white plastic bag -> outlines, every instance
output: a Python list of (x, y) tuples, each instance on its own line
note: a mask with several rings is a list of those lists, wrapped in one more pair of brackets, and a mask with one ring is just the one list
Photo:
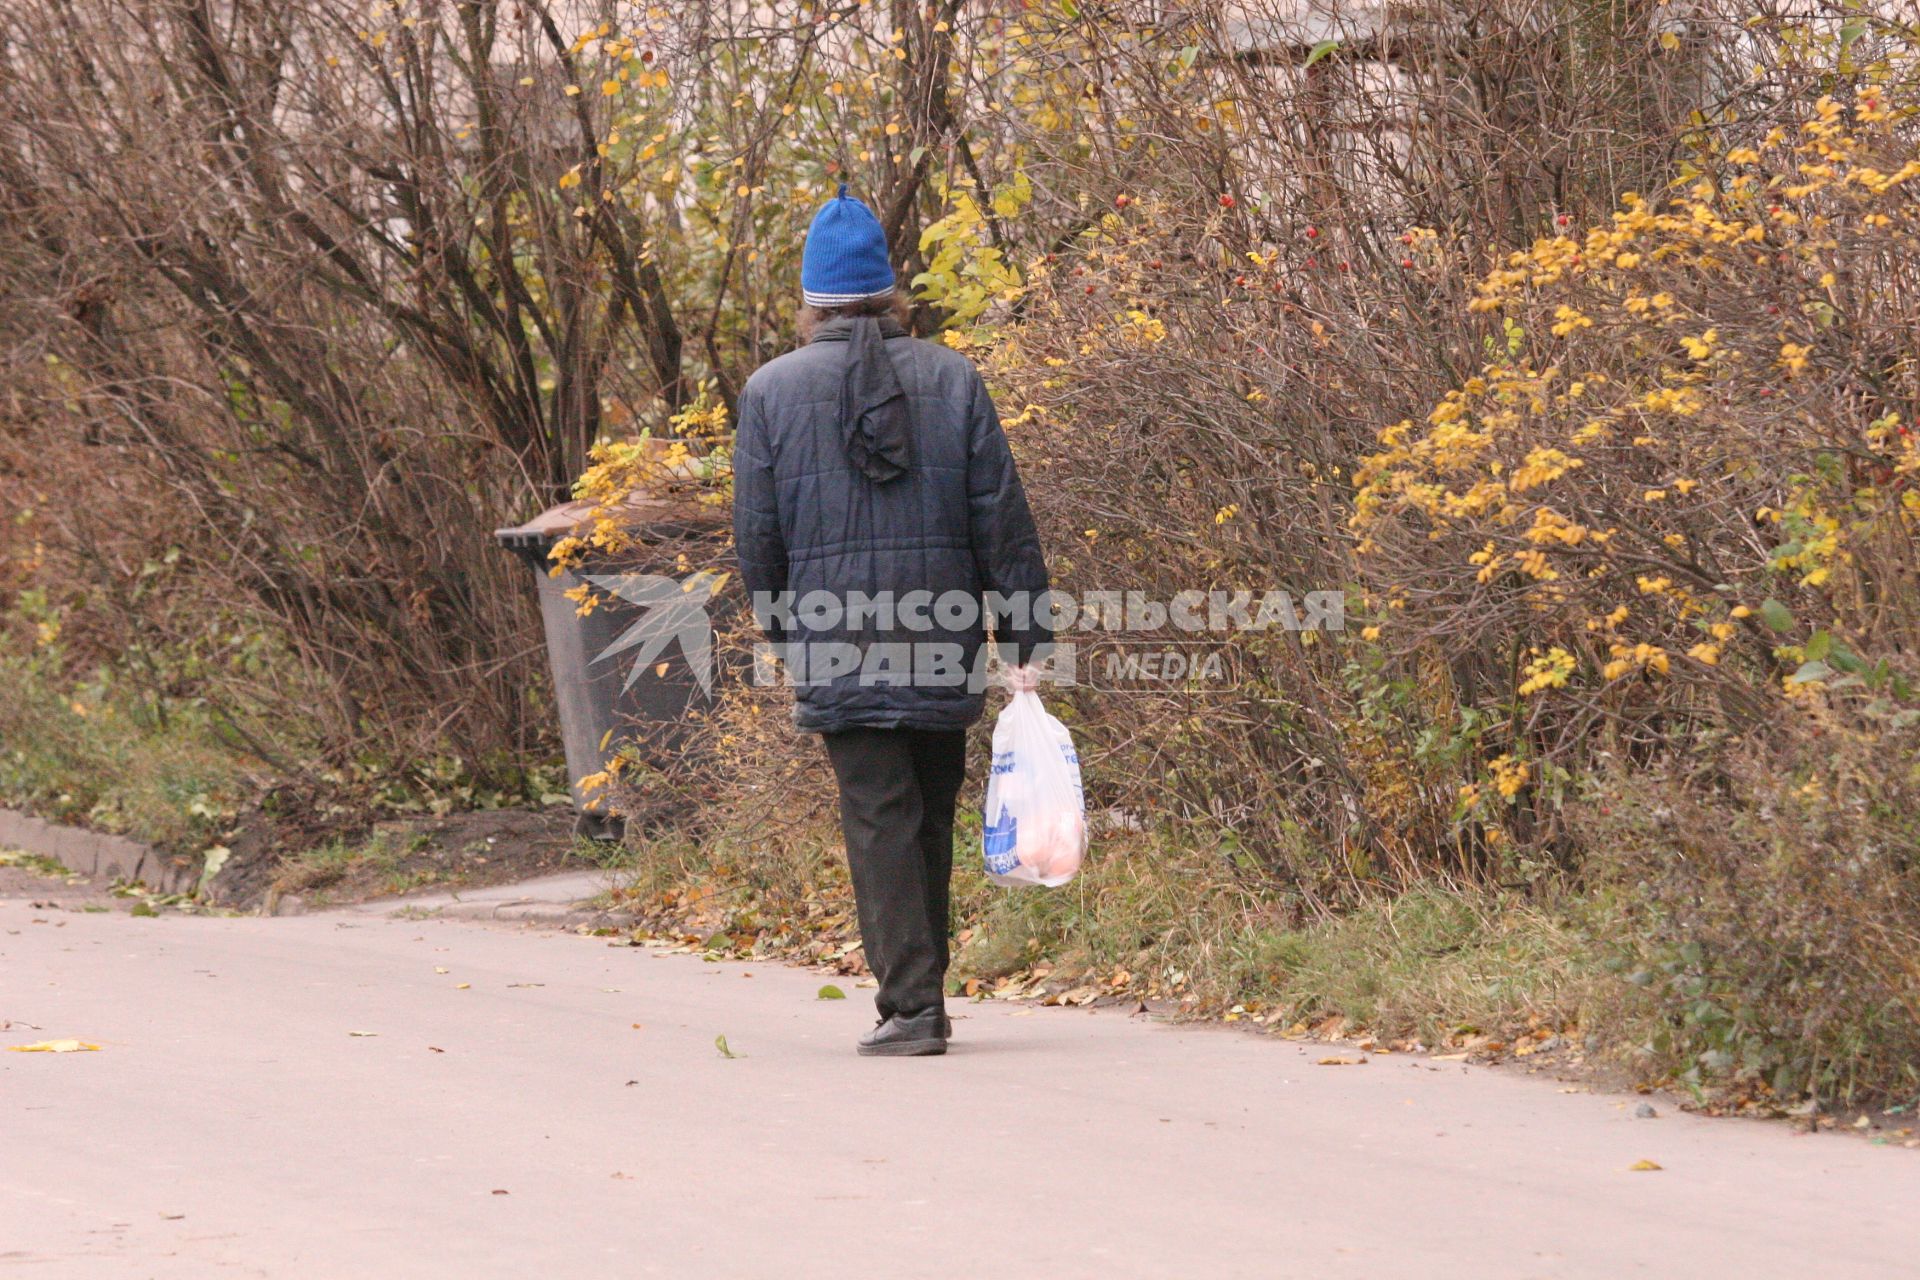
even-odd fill
[(983, 850), (987, 875), (996, 884), (1057, 886), (1066, 883), (1079, 870), (1088, 842), (1084, 802), (1078, 758), (1066, 726), (1045, 711), (1036, 691), (1016, 691), (994, 724), (992, 762), (983, 817)]

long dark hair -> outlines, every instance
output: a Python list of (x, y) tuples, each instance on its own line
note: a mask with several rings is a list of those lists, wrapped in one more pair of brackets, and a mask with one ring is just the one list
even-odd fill
[(911, 309), (905, 295), (897, 289), (891, 293), (862, 299), (853, 303), (832, 307), (817, 307), (803, 304), (798, 313), (798, 333), (802, 343), (810, 342), (820, 326), (834, 319), (865, 316), (881, 317), (891, 316), (905, 327), (910, 327)]

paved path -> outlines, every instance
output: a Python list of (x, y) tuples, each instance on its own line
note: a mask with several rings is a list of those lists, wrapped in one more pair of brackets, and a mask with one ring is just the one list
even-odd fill
[(708, 963), (561, 933), (360, 915), (259, 919), (150, 918), (40, 910), (0, 901), (0, 1026), (0, 1045), (68, 1035), (101, 1043), (94, 1054), (0, 1054), (0, 1274), (55, 1277), (826, 1277), (1805, 1277), (1911, 1276), (1920, 1250), (1920, 1153), (1757, 1123), (1632, 1117), (1628, 1100), (1562, 1093), (1545, 1080), (1389, 1056), (1355, 1068), (1313, 1065), (1326, 1051), (1217, 1029), (1152, 1026), (1116, 1013), (962, 1005), (956, 1049), (946, 1059), (864, 1060), (849, 1051), (868, 1018), (865, 999), (816, 1001), (819, 976), (774, 966)]

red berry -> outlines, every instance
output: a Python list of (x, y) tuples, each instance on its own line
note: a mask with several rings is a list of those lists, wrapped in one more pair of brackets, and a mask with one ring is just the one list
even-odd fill
[(1223, 208), (1234, 208), (1235, 200), (1232, 195), (1222, 193), (1219, 198), (1219, 205)]
[(1087, 295), (1091, 295), (1095, 293), (1095, 286), (1092, 284), (1088, 284), (1085, 288), (1085, 292)]
[(1115, 202), (1116, 207), (1121, 208), (1127, 207), (1131, 202), (1131, 198), (1125, 194), (1121, 194), (1116, 197)]
[(1307, 238), (1312, 239), (1317, 238), (1319, 233), (1317, 228), (1311, 226), (1306, 229), (1305, 234)]
[(1415, 265), (1414, 259), (1409, 258), (1401, 260), (1401, 266), (1406, 269), (1412, 269)]
[(1569, 215), (1563, 213), (1557, 216), (1556, 220), (1556, 224), (1561, 227), (1565, 227), (1570, 225), (1571, 220)]
[(1414, 236), (1410, 233), (1406, 233), (1400, 238), (1403, 244), (1411, 246), (1414, 242)]
[(1155, 258), (1149, 264), (1152, 269), (1160, 269), (1163, 265), (1163, 260), (1159, 258)]
[(1339, 265), (1341, 271), (1345, 272), (1351, 270), (1351, 264), (1346, 261), (1342, 261)]

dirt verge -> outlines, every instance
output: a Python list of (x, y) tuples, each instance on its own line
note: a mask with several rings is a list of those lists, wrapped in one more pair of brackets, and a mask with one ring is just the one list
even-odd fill
[(310, 907), (354, 903), (430, 888), (479, 887), (529, 879), (584, 864), (575, 851), (572, 811), (558, 807), (535, 810), (505, 809), (387, 819), (304, 848), (290, 844), (278, 825), (256, 817), (243, 824), (231, 841), (229, 858), (210, 886), (211, 904), (243, 911), (259, 911), (287, 893), (300, 895)]

